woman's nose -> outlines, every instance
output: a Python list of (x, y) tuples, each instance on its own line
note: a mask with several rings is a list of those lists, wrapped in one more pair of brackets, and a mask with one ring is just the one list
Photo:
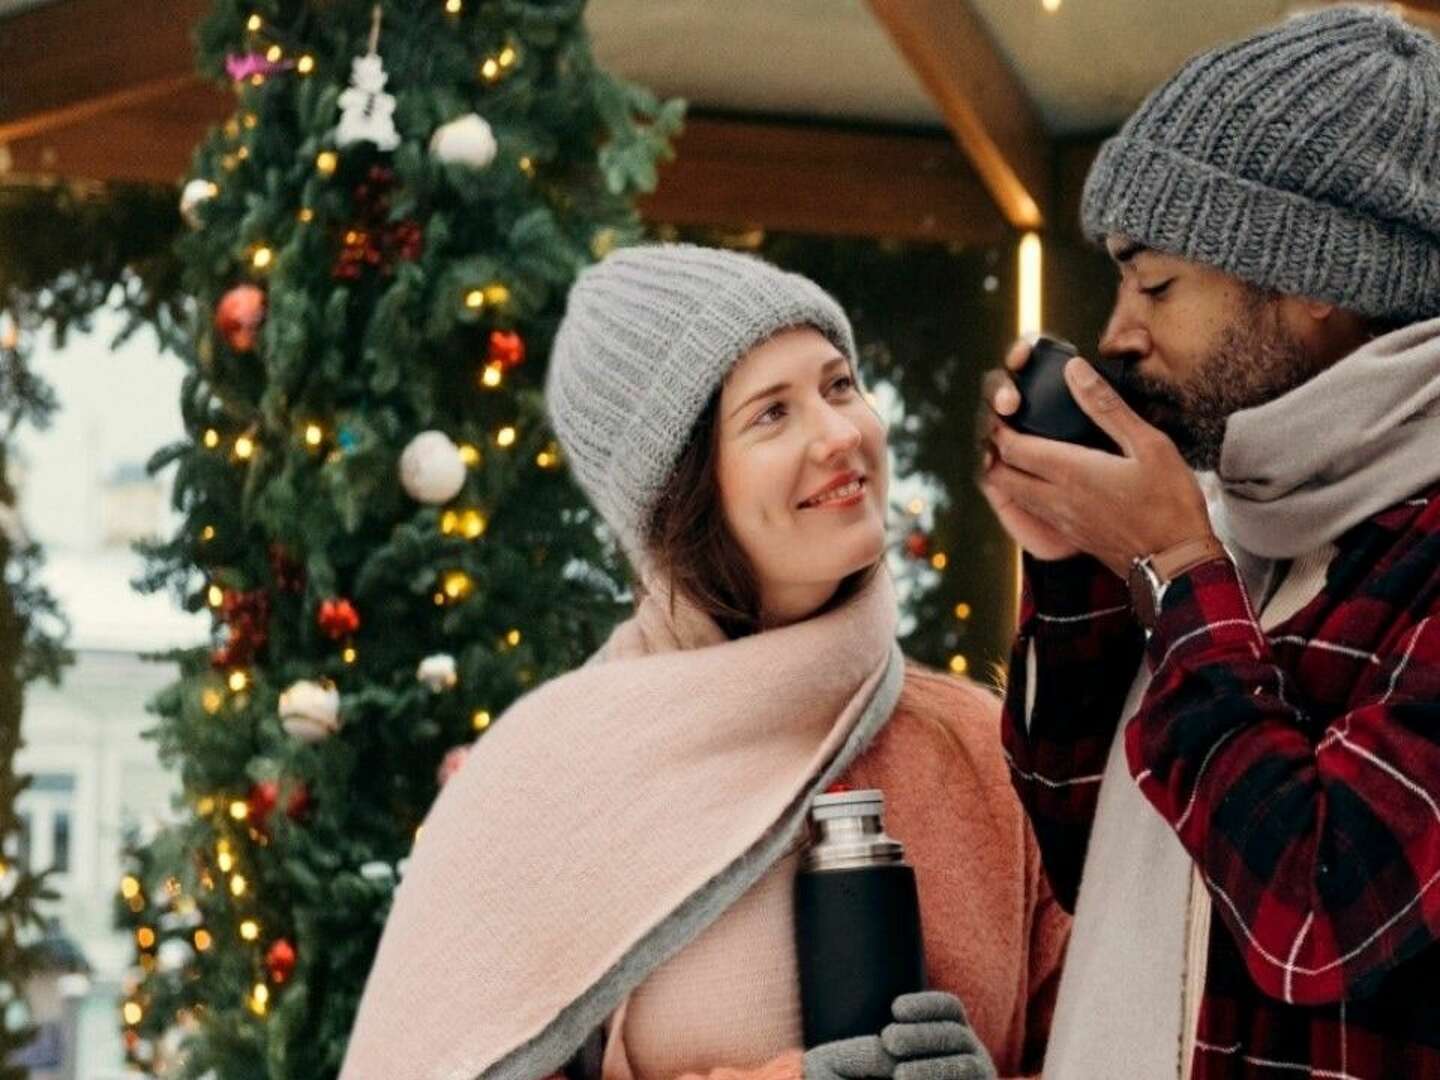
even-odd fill
[(860, 444), (862, 436), (858, 427), (839, 410), (827, 406), (822, 409), (815, 434), (811, 441), (811, 449), (817, 461), (824, 463), (838, 455), (852, 451)]

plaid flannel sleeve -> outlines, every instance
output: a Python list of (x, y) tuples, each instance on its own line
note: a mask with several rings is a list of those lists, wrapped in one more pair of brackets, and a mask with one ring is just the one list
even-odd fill
[[(1295, 701), (1231, 561), (1209, 562), (1172, 582), (1148, 650), (1154, 679), (1125, 739), (1129, 766), (1143, 792), (1171, 824), (1205, 875), (1219, 915), (1230, 931), (1259, 990), (1277, 999), (1306, 1006), (1364, 997), (1397, 965), (1434, 943), (1440, 934), (1440, 685), (1440, 612), (1418, 618), (1373, 596), (1355, 618), (1407, 620), (1393, 654), (1357, 658), (1372, 673), (1356, 686), (1355, 706), (1342, 716), (1308, 717)], [(1317, 648), (1310, 663), (1336, 663)]]
[(1012, 653), (1003, 713), (1002, 738), (1015, 787), (1030, 818), (1053, 891), (1065, 910), (1073, 912), (1104, 768), (1126, 698), (1143, 653), (1143, 634), (1130, 612), (1125, 583), (1088, 556), (1049, 564), (1026, 558), (1019, 630)]

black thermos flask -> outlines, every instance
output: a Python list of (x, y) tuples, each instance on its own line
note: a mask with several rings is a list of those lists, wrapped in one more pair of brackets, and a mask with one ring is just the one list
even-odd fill
[(915, 873), (904, 861), (902, 845), (885, 834), (883, 824), (884, 795), (879, 789), (828, 793), (814, 799), (811, 816), (813, 842), (805, 853), (795, 886), (795, 921), (805, 1047), (809, 1048), (838, 1039), (877, 1034), (892, 1021), (891, 1007), (894, 997), (927, 988)]

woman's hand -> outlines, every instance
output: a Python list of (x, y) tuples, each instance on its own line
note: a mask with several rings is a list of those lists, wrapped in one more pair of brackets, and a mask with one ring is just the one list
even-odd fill
[(970, 1025), (961, 1000), (952, 994), (936, 990), (899, 996), (891, 1006), (895, 1021), (881, 1032), (881, 1043), (886, 1053), (895, 1059), (894, 1080), (996, 1080), (997, 1073), (990, 1056)]

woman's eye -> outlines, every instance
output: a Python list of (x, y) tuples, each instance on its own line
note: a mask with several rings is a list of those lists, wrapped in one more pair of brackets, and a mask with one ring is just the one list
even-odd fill
[(774, 403), (767, 408), (755, 418), (755, 424), (762, 424), (772, 423), (777, 421), (784, 416), (784, 406), (780, 403)]
[(831, 385), (832, 392), (847, 393), (854, 389), (855, 384), (853, 378), (847, 375), (837, 378)]
[(1173, 277), (1149, 287), (1143, 287), (1139, 290), (1144, 294), (1152, 298), (1158, 298), (1163, 297), (1174, 280)]

